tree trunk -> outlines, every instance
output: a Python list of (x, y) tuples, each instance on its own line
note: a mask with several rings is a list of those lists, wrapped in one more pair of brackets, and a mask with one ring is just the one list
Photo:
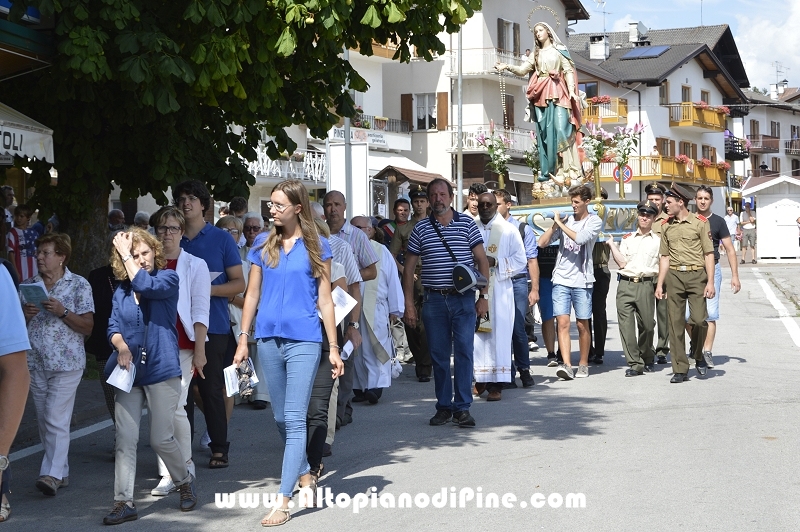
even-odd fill
[(104, 187), (88, 191), (89, 195), (86, 199), (92, 206), (92, 211), (87, 221), (68, 218), (60, 221), (62, 232), (66, 232), (71, 237), (72, 254), (67, 265), (71, 271), (85, 278), (91, 270), (109, 263), (109, 257), (110, 247), (108, 241), (108, 204), (110, 192), (110, 187)]

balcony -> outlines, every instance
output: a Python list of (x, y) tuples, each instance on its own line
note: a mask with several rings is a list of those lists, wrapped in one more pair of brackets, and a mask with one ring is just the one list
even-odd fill
[(753, 135), (748, 135), (747, 138), (751, 143), (750, 150), (751, 153), (779, 153), (780, 139), (777, 137), (767, 135), (755, 134)]
[(690, 128), (701, 132), (716, 131), (721, 132), (725, 130), (726, 124), (726, 116), (725, 112), (711, 107), (700, 107), (691, 102), (684, 102), (677, 104), (667, 104), (669, 111), (670, 127), (675, 127)]
[[(367, 57), (379, 58), (383, 60), (394, 60), (393, 58), (399, 47), (391, 42), (387, 42), (387, 44), (380, 44), (373, 40), (371, 44), (372, 46), (372, 55)], [(359, 47), (353, 49), (364, 56)], [(387, 61), (380, 61), (385, 62)]]
[[(511, 140), (511, 143), (507, 150), (510, 154), (522, 156), (526, 150), (530, 147), (533, 141), (530, 135), (530, 130), (526, 130), (515, 128), (509, 128), (495, 127), (495, 134), (501, 135)], [(487, 153), (486, 147), (479, 144), (478, 139), (481, 134), (487, 137), (489, 136), (489, 124), (477, 125), (463, 126), (463, 149), (464, 153)], [(456, 152), (458, 145), (458, 132), (456, 126), (452, 126), (448, 128), (451, 135), (450, 147), (446, 150), (451, 153)]]
[(748, 141), (737, 137), (725, 137), (725, 159), (735, 161), (745, 160), (749, 158), (749, 154)]
[(734, 189), (741, 189), (745, 179), (741, 176), (730, 174), (728, 176), (728, 184), (729, 188)]
[(361, 114), (356, 115), (352, 122), (353, 127), (358, 127), (364, 129), (370, 129), (378, 131), (384, 131), (398, 133), (410, 133), (410, 124), (406, 121), (384, 117), (379, 117), (371, 115)]
[(586, 123), (591, 123), (596, 125), (607, 124), (627, 124), (628, 112), (628, 104), (627, 99), (614, 97), (609, 103), (591, 103), (591, 99), (588, 99), (589, 105), (582, 117)]
[[(494, 48), (474, 48), (462, 50), (462, 76), (466, 78), (481, 78), (495, 80), (499, 80), (499, 73), (493, 68), (498, 62), (520, 67), (526, 59), (523, 55), (518, 56), (510, 52), (499, 51)], [(451, 50), (449, 58), (449, 68), (445, 75), (452, 78), (458, 77), (458, 55), (457, 50)], [(507, 83), (515, 85), (527, 85), (528, 77), (519, 77), (506, 71), (502, 74), (506, 79)]]
[(325, 152), (299, 150), (288, 159), (271, 160), (267, 155), (265, 144), (259, 144), (257, 151), (257, 160), (248, 164), (248, 170), (256, 179), (263, 178), (274, 180), (297, 179), (307, 182), (324, 185), (326, 181), (326, 156)]
[[(711, 186), (725, 186), (726, 182), (724, 170), (715, 166), (707, 167), (701, 167), (690, 160), (690, 163), (679, 163), (672, 157), (634, 156), (629, 159), (628, 164), (631, 168), (634, 181), (647, 181), (660, 180), (699, 185), (703, 184)], [(614, 162), (600, 164), (600, 175), (601, 181), (612, 182), (616, 166)]]
[(791, 140), (789, 141), (785, 141), (785, 151), (787, 155), (800, 155), (800, 140)]

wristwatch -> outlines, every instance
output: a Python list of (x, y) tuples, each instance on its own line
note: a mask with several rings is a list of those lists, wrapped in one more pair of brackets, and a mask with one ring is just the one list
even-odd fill
[(358, 330), (359, 328), (360, 327), (358, 322), (350, 322), (349, 321), (348, 326)]
[(488, 300), (488, 294), (480, 294), (478, 295), (479, 299), (484, 299)]
[(0, 456), (0, 471), (4, 471), (8, 468), (9, 464), (9, 460), (7, 456), (1, 455)]
[(133, 258), (131, 254), (129, 254), (122, 258), (122, 260), (123, 264), (127, 262), (128, 260)]
[(65, 308), (64, 313), (58, 318), (62, 319), (66, 318), (69, 314), (69, 310)]

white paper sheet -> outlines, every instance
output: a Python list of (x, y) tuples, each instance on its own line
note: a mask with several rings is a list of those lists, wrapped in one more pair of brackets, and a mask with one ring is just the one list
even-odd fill
[(133, 382), (135, 378), (136, 368), (132, 361), (130, 365), (130, 371), (122, 367), (117, 364), (107, 381), (107, 383), (127, 393), (129, 393), (132, 388)]
[(223, 372), (226, 389), (227, 396), (230, 397), (239, 393), (238, 375), (236, 370), (236, 366), (233, 364), (223, 369)]
[(352, 353), (354, 349), (354, 345), (353, 345), (352, 341), (348, 340), (342, 348), (340, 355), (341, 359), (345, 361), (349, 358)]
[[(337, 326), (348, 316), (356, 304), (356, 300), (349, 295), (346, 291), (337, 286), (332, 292), (331, 295), (334, 303), (335, 319)], [(318, 309), (318, 314), (321, 320), (322, 318), (321, 312)]]

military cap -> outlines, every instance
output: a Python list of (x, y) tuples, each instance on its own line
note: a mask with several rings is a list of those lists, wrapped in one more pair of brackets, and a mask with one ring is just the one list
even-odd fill
[(427, 193), (425, 189), (420, 185), (415, 185), (417, 186), (412, 187), (409, 193), (409, 197), (412, 201), (417, 198), (427, 198)]
[(656, 182), (648, 184), (645, 188), (645, 194), (648, 195), (655, 194), (663, 196), (667, 188), (662, 185)]
[(649, 214), (654, 216), (658, 214), (658, 209), (654, 203), (649, 200), (645, 200), (637, 204), (637, 209), (640, 213), (644, 213)]
[(675, 183), (672, 183), (671, 188), (664, 193), (666, 196), (670, 196), (681, 199), (687, 204), (695, 195), (684, 187)]

